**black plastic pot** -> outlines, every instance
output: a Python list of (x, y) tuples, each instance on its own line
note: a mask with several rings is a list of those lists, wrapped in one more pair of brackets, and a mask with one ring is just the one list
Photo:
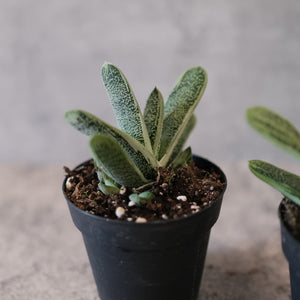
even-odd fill
[[(174, 220), (158, 221), (139, 224), (125, 221), (111, 220), (89, 214), (79, 209), (66, 198), (74, 223), (81, 232), (84, 240), (95, 280), (98, 288), (98, 293), (102, 300), (196, 300), (198, 294), (208, 243), (211, 228), (218, 218), (226, 185), (218, 199), (208, 207), (195, 214)], [(226, 177), (219, 168), (207, 160), (194, 156), (195, 164), (200, 168), (208, 170), (212, 168), (222, 176), (222, 181), (226, 183)], [(64, 181), (63, 190), (65, 185)]]
[(285, 212), (284, 205), (281, 203), (279, 207), (279, 215), (281, 227), (282, 249), (289, 264), (290, 278), (291, 289), (292, 299), (295, 300), (300, 300), (300, 241), (295, 238), (291, 233), (289, 229), (284, 222), (284, 214)]

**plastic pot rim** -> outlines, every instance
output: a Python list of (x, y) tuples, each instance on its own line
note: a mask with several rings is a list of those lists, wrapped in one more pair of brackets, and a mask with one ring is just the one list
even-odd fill
[[(222, 199), (227, 187), (227, 179), (224, 173), (220, 167), (214, 163), (207, 159), (193, 154), (193, 158), (199, 159), (205, 162), (210, 164), (217, 169), (218, 173), (221, 175), (224, 185), (222, 192), (219, 195), (211, 204), (203, 208), (197, 213), (191, 214), (185, 217), (181, 216), (176, 219), (160, 220), (148, 221), (144, 223), (129, 222), (127, 221), (115, 219), (106, 218), (101, 216), (91, 214), (81, 209), (71, 202), (68, 198), (65, 193), (65, 189), (66, 183), (68, 176), (63, 180), (62, 189), (63, 194), (69, 205), (70, 205), (78, 212), (85, 215), (90, 218), (103, 222), (118, 225), (122, 224), (131, 227), (131, 226), (136, 227), (142, 227), (159, 226), (175, 223), (185, 222), (188, 219), (198, 218), (199, 214), (203, 214), (206, 210), (208, 210), (213, 206), (219, 201), (222, 201)], [(91, 159), (88, 159), (76, 166), (74, 169), (78, 168), (86, 162)]]

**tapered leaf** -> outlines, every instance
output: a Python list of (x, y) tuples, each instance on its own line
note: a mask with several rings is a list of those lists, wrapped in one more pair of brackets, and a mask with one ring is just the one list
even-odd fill
[(105, 135), (101, 134), (96, 134), (91, 138), (90, 143), (90, 149), (95, 160), (97, 165), (103, 167), (105, 171), (109, 171), (109, 175), (117, 182), (122, 185), (130, 187), (137, 187), (144, 184), (148, 182), (148, 181), (143, 175), (126, 153), (114, 139)]
[(150, 141), (144, 120), (142, 115), (138, 104), (134, 94), (126, 78), (122, 72), (115, 66), (109, 63), (105, 63), (102, 67), (102, 76), (103, 82), (112, 105), (118, 123), (118, 127), (141, 143), (144, 144), (149, 151), (152, 151)]
[[(181, 150), (189, 135), (193, 129), (196, 123), (196, 117), (192, 114), (189, 119), (187, 117), (177, 130), (171, 141), (167, 144), (163, 142), (161, 143), (160, 152), (160, 165), (165, 166), (172, 162)], [(171, 119), (176, 120), (181, 113), (181, 110), (176, 109), (172, 113), (168, 115), (166, 119), (169, 124), (167, 128), (172, 129), (172, 126), (176, 126), (176, 122), (171, 123)], [(166, 137), (165, 136), (166, 131), (163, 130), (162, 135), (162, 141), (164, 141)], [(165, 125), (165, 120), (164, 122)]]
[(300, 177), (292, 173), (286, 171), (266, 162), (258, 160), (249, 161), (249, 168), (253, 174), (263, 181), (267, 183), (276, 189), (289, 199), (293, 201), (300, 206)]
[(251, 126), (262, 135), (269, 140), (280, 147), (294, 155), (300, 158), (300, 134), (298, 130), (287, 120), (280, 115), (273, 111), (267, 108), (263, 107), (252, 107), (247, 110), (246, 115), (248, 121)]
[(182, 150), (183, 147), (190, 134), (194, 128), (196, 124), (197, 119), (196, 119), (195, 115), (192, 115), (192, 116), (186, 125), (186, 126), (177, 140), (177, 142), (173, 149), (167, 165), (172, 162), (174, 161), (174, 160)]
[[(199, 102), (205, 89), (207, 82), (206, 72), (200, 67), (196, 67), (187, 70), (180, 78), (170, 95), (165, 105), (165, 109), (162, 135), (160, 151), (160, 160), (167, 152), (169, 156), (171, 151), (172, 152), (192, 115), (195, 108)], [(163, 164), (167, 163), (170, 157), (165, 157), (163, 160)]]
[(192, 159), (192, 152), (191, 147), (189, 147), (186, 149), (177, 156), (173, 162), (173, 168), (175, 169), (180, 168), (187, 164), (189, 164)]
[(150, 139), (154, 155), (157, 156), (159, 148), (161, 137), (163, 123), (164, 109), (164, 103), (163, 98), (159, 90), (155, 87), (147, 100), (146, 106), (144, 112), (144, 118)]
[(141, 171), (146, 178), (151, 178), (155, 177), (154, 168), (158, 167), (157, 161), (154, 157), (143, 145), (138, 142), (133, 138), (120, 130), (106, 123), (100, 119), (93, 115), (87, 112), (80, 110), (73, 110), (66, 112), (65, 117), (69, 124), (84, 134), (92, 136), (98, 133), (104, 134), (116, 140), (129, 156)]

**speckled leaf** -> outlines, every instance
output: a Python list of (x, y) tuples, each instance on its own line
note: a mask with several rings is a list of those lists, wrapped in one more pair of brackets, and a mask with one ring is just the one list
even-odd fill
[[(175, 132), (173, 137), (168, 143), (162, 142), (160, 149), (160, 165), (165, 166), (172, 162), (181, 150), (189, 135), (194, 127), (196, 123), (196, 117), (192, 114), (189, 119), (186, 118), (180, 126)], [(180, 109), (176, 109), (170, 114), (169, 114), (165, 120), (168, 124), (169, 130), (172, 130), (172, 126), (176, 126), (176, 122), (172, 122), (172, 120), (176, 120), (181, 113)], [(168, 132), (163, 130), (162, 135), (162, 141), (169, 140), (165, 134), (168, 134)]]
[(153, 168), (158, 167), (157, 162), (153, 155), (141, 144), (133, 138), (120, 130), (106, 123), (100, 119), (93, 115), (87, 112), (80, 110), (71, 110), (66, 113), (65, 117), (69, 124), (84, 134), (92, 136), (98, 133), (104, 134), (116, 140), (129, 156), (144, 175), (147, 178), (151, 178), (155, 177), (155, 173)]
[(177, 139), (177, 143), (173, 149), (171, 153), (171, 155), (167, 164), (168, 166), (171, 162), (175, 161), (174, 160), (181, 151), (186, 141), (194, 128), (196, 124), (197, 119), (196, 119), (195, 115), (192, 115), (192, 116), (186, 125), (179, 139)]
[(186, 148), (184, 151), (179, 154), (173, 162), (173, 168), (175, 169), (180, 168), (187, 164), (189, 164), (192, 159), (192, 152), (191, 147)]
[(300, 177), (292, 173), (286, 171), (266, 162), (258, 160), (249, 161), (249, 168), (253, 174), (263, 181), (270, 185), (276, 189), (289, 199), (293, 201), (300, 206)]
[[(188, 69), (180, 78), (170, 95), (165, 105), (164, 119), (159, 159), (161, 159), (165, 154), (173, 150), (174, 147), (181, 135), (187, 123), (190, 119), (196, 106), (199, 102), (205, 89), (207, 82), (206, 72), (200, 67), (193, 67), (195, 68)], [(163, 159), (165, 163), (169, 160)]]
[(121, 185), (132, 187), (137, 187), (144, 184), (148, 182), (140, 171), (126, 153), (114, 139), (105, 135), (101, 134), (96, 134), (91, 138), (90, 143), (90, 149), (95, 160), (97, 165), (103, 167), (105, 171), (109, 170), (109, 173), (112, 178)]
[(164, 103), (163, 98), (159, 90), (155, 87), (147, 100), (146, 106), (144, 112), (144, 118), (150, 139), (154, 155), (158, 155), (163, 123), (164, 109)]
[(263, 107), (252, 107), (247, 110), (246, 115), (248, 121), (251, 126), (263, 136), (278, 146), (289, 152), (294, 155), (300, 158), (300, 134), (298, 130), (287, 120), (280, 115), (273, 111), (267, 108)]
[(134, 94), (126, 78), (122, 72), (115, 66), (109, 63), (105, 63), (102, 67), (102, 76), (103, 82), (110, 100), (120, 129), (128, 134), (134, 138), (141, 143), (144, 144), (149, 151), (152, 151), (150, 141), (141, 111)]

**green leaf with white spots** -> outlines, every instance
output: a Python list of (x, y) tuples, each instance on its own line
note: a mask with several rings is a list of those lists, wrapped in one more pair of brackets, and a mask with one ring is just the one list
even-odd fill
[(154, 155), (157, 156), (158, 154), (161, 136), (163, 123), (164, 109), (164, 103), (163, 98), (159, 90), (155, 87), (147, 100), (146, 105), (144, 112), (144, 118), (150, 139)]
[[(202, 67), (195, 67), (194, 68), (188, 69), (180, 78), (167, 100), (165, 107), (163, 127), (160, 151), (159, 157), (164, 165), (168, 162), (172, 152), (184, 130), (203, 94), (207, 83), (207, 78), (206, 73)], [(166, 154), (167, 152), (167, 157), (162, 157)]]
[(300, 177), (292, 173), (286, 171), (266, 162), (258, 160), (250, 160), (249, 163), (249, 168), (253, 174), (263, 181), (270, 185), (276, 189), (289, 199), (293, 201), (300, 206)]
[(152, 151), (150, 141), (144, 120), (138, 104), (134, 94), (124, 74), (115, 66), (109, 63), (105, 63), (102, 67), (102, 79), (111, 103), (120, 129), (128, 134), (144, 145), (150, 151)]
[(133, 138), (127, 134), (120, 130), (106, 123), (100, 119), (93, 115), (87, 112), (80, 110), (73, 110), (66, 112), (65, 117), (69, 124), (84, 134), (90, 136), (100, 133), (110, 137), (116, 140), (129, 156), (144, 175), (147, 178), (155, 178), (154, 168), (158, 167), (158, 163), (153, 154), (148, 151), (145, 147)]
[(273, 111), (267, 108), (257, 106), (259, 107), (253, 107), (248, 109), (246, 113), (247, 120), (250, 125), (258, 132), (263, 136), (278, 146), (289, 152), (300, 159), (300, 134), (296, 127), (287, 120), (280, 115)]
[(192, 116), (186, 125), (186, 126), (182, 132), (181, 135), (178, 135), (177, 141), (174, 141), (174, 146), (172, 151), (170, 155), (169, 154), (170, 157), (168, 162), (167, 165), (174, 161), (179, 153), (182, 151), (183, 147), (191, 133), (195, 126), (197, 121), (197, 120), (194, 114)]
[[(161, 158), (160, 161), (160, 165), (165, 166), (172, 162), (181, 150), (187, 139), (189, 135), (193, 129), (196, 123), (196, 117), (192, 114), (189, 119), (185, 119), (176, 132), (172, 139), (168, 144), (164, 143), (161, 143), (160, 154)], [(176, 120), (179, 114), (181, 114), (181, 110), (175, 110), (167, 116), (167, 120), (169, 129), (172, 130), (172, 126), (176, 126), (176, 124), (171, 122), (172, 118)], [(162, 140), (165, 140), (165, 135), (166, 131), (163, 131), (162, 136)]]
[(96, 164), (108, 172), (111, 177), (117, 182), (122, 185), (130, 187), (135, 187), (147, 183), (148, 181), (143, 175), (126, 153), (115, 140), (105, 135), (101, 134), (96, 134), (91, 138), (90, 143), (90, 149)]

